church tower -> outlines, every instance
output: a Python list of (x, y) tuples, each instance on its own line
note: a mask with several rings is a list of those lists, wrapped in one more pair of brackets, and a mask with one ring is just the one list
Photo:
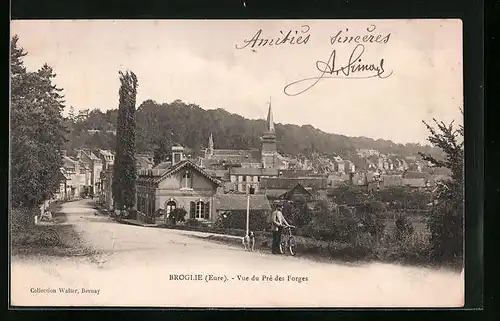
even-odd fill
[(212, 133), (210, 133), (208, 145), (208, 149), (207, 147), (205, 154), (205, 158), (211, 158), (212, 155), (213, 157), (214, 149), (214, 145)]
[(261, 152), (262, 164), (263, 168), (278, 168), (277, 148), (276, 141), (276, 136), (273, 118), (272, 108), (270, 101), (269, 106), (267, 120), (267, 126), (266, 130), (261, 138), (262, 145)]

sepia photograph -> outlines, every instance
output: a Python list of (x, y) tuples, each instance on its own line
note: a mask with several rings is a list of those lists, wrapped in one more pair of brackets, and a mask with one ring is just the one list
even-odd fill
[(464, 117), (462, 20), (456, 19), (328, 20), (12, 20), (10, 39), (10, 141), (9, 199), (10, 307), (285, 308), (457, 308), (465, 306), (464, 261)]

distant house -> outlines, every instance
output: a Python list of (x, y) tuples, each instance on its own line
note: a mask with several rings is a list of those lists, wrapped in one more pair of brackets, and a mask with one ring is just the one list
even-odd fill
[(402, 185), (414, 188), (424, 188), (428, 187), (428, 182), (426, 179), (422, 178), (403, 178)]
[(66, 188), (67, 190), (66, 195), (67, 199), (71, 199), (82, 196), (82, 195), (90, 192), (91, 185), (91, 174), (90, 169), (88, 165), (82, 162), (78, 158), (74, 157), (67, 156), (66, 150), (61, 151), (63, 163), (63, 171), (66, 178)]
[[(234, 211), (247, 211), (247, 195), (237, 194), (219, 194), (216, 198), (216, 212), (218, 213)], [(271, 207), (269, 202), (265, 195), (261, 194), (257, 194), (255, 195), (251, 195), (248, 203), (250, 211), (271, 211)]]
[(60, 183), (58, 188), (56, 192), (55, 192), (53, 196), (55, 200), (58, 200), (63, 201), (68, 199), (68, 196), (71, 191), (69, 190), (68, 189), (67, 183), (70, 179), (69, 175), (66, 174), (66, 172), (62, 166), (60, 169), (59, 175), (59, 179)]
[(367, 184), (366, 175), (364, 172), (359, 172), (355, 173), (350, 173), (350, 178), (349, 182), (353, 185), (360, 186), (364, 186)]
[(327, 178), (323, 177), (315, 178), (317, 177), (312, 177), (308, 178), (262, 178), (261, 183), (261, 189), (266, 196), (270, 199), (276, 199), (294, 187), (299, 183), (301, 185), (306, 189), (312, 193), (314, 193), (319, 190), (326, 190), (328, 186)]
[(405, 171), (403, 174), (403, 178), (408, 179), (423, 179), (427, 180), (430, 179), (431, 175), (432, 174), (424, 172), (416, 171)]
[(346, 182), (345, 177), (340, 176), (342, 175), (334, 174), (330, 174), (327, 178), (327, 185), (331, 187), (336, 187), (341, 185), (345, 183)]
[(230, 182), (233, 184), (231, 190), (242, 193), (250, 193), (254, 194), (260, 192), (260, 183), (263, 178), (278, 177), (279, 173), (279, 170), (275, 168), (249, 168), (236, 167), (229, 169)]
[(312, 201), (313, 197), (313, 194), (303, 186), (299, 183), (298, 183), (288, 191), (279, 196), (278, 199), (291, 201), (299, 199), (304, 200), (307, 202)]
[(99, 200), (109, 211), (113, 208), (112, 185), (113, 169), (115, 156), (113, 152), (108, 150), (98, 150), (96, 154), (101, 159), (103, 168), (102, 169), (100, 180), (101, 180), (101, 192), (99, 196)]
[(349, 160), (345, 160), (343, 161), (344, 167), (344, 172), (347, 173), (354, 173), (356, 169), (356, 168), (353, 162)]
[(82, 162), (89, 168), (91, 175), (90, 179), (90, 183), (89, 194), (93, 194), (98, 195), (100, 194), (101, 184), (101, 173), (103, 169), (103, 164), (101, 158), (97, 157), (91, 150), (87, 149), (77, 150), (77, 158)]
[(152, 155), (146, 154), (136, 154), (135, 156), (136, 162), (136, 166), (137, 170), (146, 169), (152, 169), (154, 164), (153, 157)]
[(204, 169), (207, 173), (216, 178), (220, 180), (225, 183), (228, 183), (230, 180), (230, 175), (229, 170), (213, 169)]
[(322, 175), (314, 173), (314, 171), (310, 170), (290, 169), (288, 170), (280, 170), (279, 172), (279, 176), (283, 178), (300, 178), (315, 177), (322, 176)]
[(384, 188), (398, 186), (403, 186), (403, 177), (400, 175), (381, 175), (380, 178), (380, 187)]

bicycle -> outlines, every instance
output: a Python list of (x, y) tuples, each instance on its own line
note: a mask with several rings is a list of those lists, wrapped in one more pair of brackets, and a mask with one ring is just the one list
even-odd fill
[[(295, 238), (292, 233), (292, 228), (295, 228), (295, 226), (289, 225), (283, 227), (282, 236), (281, 241), (279, 246), (280, 250), (280, 254), (284, 254), (286, 251), (287, 248), (288, 250), (292, 256), (296, 256), (296, 242)], [(285, 229), (288, 232), (284, 233)]]

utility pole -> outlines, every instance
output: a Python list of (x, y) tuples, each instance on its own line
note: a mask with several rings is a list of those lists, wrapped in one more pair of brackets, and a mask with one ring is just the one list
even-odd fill
[(249, 221), (250, 205), (250, 195), (247, 191), (247, 204), (246, 221), (246, 235), (249, 235)]

